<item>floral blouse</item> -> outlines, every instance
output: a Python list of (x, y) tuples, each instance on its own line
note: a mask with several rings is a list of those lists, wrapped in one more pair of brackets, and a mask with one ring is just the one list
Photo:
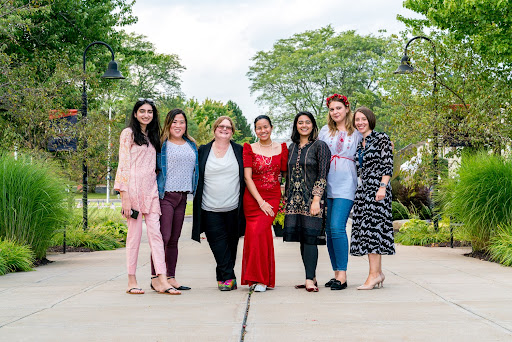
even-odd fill
[(156, 151), (151, 143), (139, 146), (134, 142), (131, 128), (125, 128), (121, 133), (120, 139), (119, 158), (119, 163), (115, 180), (114, 189), (118, 191), (127, 191), (129, 196), (132, 208), (144, 214), (153, 213), (161, 214), (155, 170), (156, 166)]

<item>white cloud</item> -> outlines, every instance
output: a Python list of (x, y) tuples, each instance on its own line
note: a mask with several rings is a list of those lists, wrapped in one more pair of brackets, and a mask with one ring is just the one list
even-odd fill
[(346, 0), (339, 1), (319, 0), (285, 0), (252, 2), (221, 0), (223, 1), (167, 1), (145, 0), (135, 4), (133, 12), (138, 16), (139, 22), (127, 29), (147, 36), (150, 41), (155, 44), (158, 52), (178, 54), (187, 69), (183, 74), (183, 90), (187, 97), (194, 97), (201, 101), (207, 98), (224, 101), (233, 100), (240, 106), (249, 121), (263, 110), (254, 103), (255, 97), (250, 96), (249, 88), (250, 83), (246, 76), (250, 63), (250, 59), (258, 50), (269, 50), (277, 39), (288, 38), (293, 34), (315, 29), (331, 24), (339, 31), (354, 30), (361, 34), (378, 34), (378, 29), (385, 29), (391, 33), (396, 33), (404, 27), (396, 19), (396, 13), (404, 13), (411, 17), (415, 14), (402, 9), (402, 0), (361, 0), (357, 2)]

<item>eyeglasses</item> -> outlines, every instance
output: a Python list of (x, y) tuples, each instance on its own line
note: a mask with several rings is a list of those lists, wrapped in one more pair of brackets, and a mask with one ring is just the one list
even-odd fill
[(138, 101), (141, 102), (146, 102), (152, 104), (154, 104), (154, 100), (150, 98), (138, 98)]
[(218, 129), (225, 130), (223, 129), (230, 131), (232, 130), (232, 127), (230, 126), (220, 125), (216, 127), (220, 128)]

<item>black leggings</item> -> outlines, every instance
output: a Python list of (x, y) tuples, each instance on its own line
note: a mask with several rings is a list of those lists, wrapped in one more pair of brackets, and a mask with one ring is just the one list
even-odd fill
[(306, 279), (313, 280), (316, 276), (316, 270), (318, 259), (318, 249), (317, 245), (307, 244), (300, 242), (300, 248), (301, 254), (304, 265), (306, 275)]

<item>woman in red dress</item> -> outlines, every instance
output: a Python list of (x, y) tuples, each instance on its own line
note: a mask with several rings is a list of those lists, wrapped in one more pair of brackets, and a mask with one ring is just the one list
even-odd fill
[(246, 220), (246, 229), (244, 242), (241, 283), (243, 285), (255, 285), (254, 292), (264, 292), (267, 287), (273, 288), (275, 284), (275, 266), (273, 240), (271, 226), (278, 209), (281, 196), (279, 177), (281, 172), (285, 172), (287, 167), (288, 150), (285, 143), (280, 144), (272, 142), (271, 138), (272, 126), (270, 118), (265, 115), (260, 115), (254, 120), (256, 134), (260, 141), (250, 145), (246, 143), (243, 149), (244, 177), (246, 184), (246, 188), (243, 200), (243, 204)]

